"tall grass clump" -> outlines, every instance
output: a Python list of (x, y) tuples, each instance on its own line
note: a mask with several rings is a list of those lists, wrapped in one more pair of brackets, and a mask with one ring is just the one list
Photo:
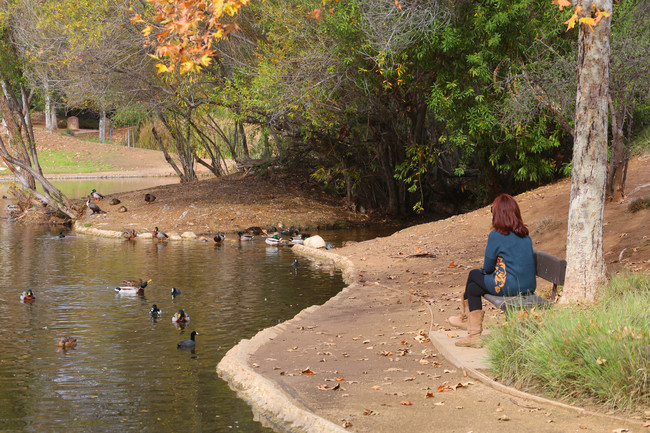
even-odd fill
[(611, 409), (628, 411), (647, 410), (650, 400), (650, 276), (638, 273), (614, 277), (607, 286), (601, 290), (598, 301), (588, 306), (556, 306), (552, 309), (542, 311), (510, 312), (506, 325), (493, 330), (486, 344), (488, 349), (490, 365), (502, 382), (578, 404), (597, 404)]

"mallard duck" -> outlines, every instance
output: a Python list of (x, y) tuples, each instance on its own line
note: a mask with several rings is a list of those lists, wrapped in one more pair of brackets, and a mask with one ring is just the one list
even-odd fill
[(161, 316), (162, 312), (163, 311), (159, 309), (156, 304), (153, 304), (151, 310), (150, 309), (150, 314), (152, 318), (158, 318)]
[(310, 235), (302, 235), (296, 232), (293, 236), (288, 239), (294, 244), (304, 244), (304, 239)]
[(175, 323), (187, 323), (190, 321), (190, 317), (181, 308), (172, 318), (172, 322)]
[(112, 205), (117, 205), (121, 203), (120, 199), (114, 198), (112, 199), (111, 200), (109, 204)]
[(254, 237), (254, 235), (249, 233), (245, 233), (241, 231), (239, 231), (238, 234), (238, 240), (241, 241), (252, 241)]
[(144, 201), (148, 204), (149, 204), (153, 203), (156, 199), (157, 198), (153, 195), (148, 193), (144, 195)]
[(66, 349), (75, 347), (77, 343), (77, 339), (69, 336), (63, 336), (58, 342), (58, 347)]
[(298, 259), (294, 259), (293, 263), (291, 265), (294, 269), (298, 269), (296, 268), (300, 267), (300, 263), (299, 263)]
[(161, 242), (168, 238), (168, 235), (158, 229), (156, 226), (152, 234), (153, 238), (158, 240)]
[(172, 297), (173, 297), (177, 296), (181, 294), (181, 291), (179, 289), (172, 287), (172, 288), (170, 292)]
[(279, 245), (281, 240), (279, 236), (277, 234), (270, 237), (268, 237), (265, 239), (265, 243), (269, 245), (276, 246), (278, 246)]
[(226, 237), (224, 233), (220, 232), (220, 233), (215, 236), (214, 236), (213, 240), (217, 243), (223, 243)]
[(121, 294), (135, 294), (140, 295), (144, 294), (144, 290), (147, 286), (152, 280), (150, 279), (144, 282), (140, 279), (135, 280), (126, 280), (122, 281), (121, 286), (114, 289)]
[(35, 300), (36, 298), (32, 290), (30, 289), (28, 289), (28, 290), (22, 293), (20, 297), (21, 301), (24, 302), (30, 302)]
[(196, 345), (195, 338), (196, 335), (200, 335), (196, 331), (192, 331), (190, 335), (190, 339), (181, 341), (177, 344), (177, 348), (184, 349), (194, 349)]
[(59, 239), (61, 239), (65, 238), (65, 236), (61, 231), (58, 236)]
[(96, 201), (99, 201), (105, 198), (104, 195), (103, 195), (96, 191), (96, 189), (92, 189), (90, 196)]
[(96, 214), (107, 213), (107, 212), (102, 210), (97, 204), (93, 203), (91, 203), (90, 199), (90, 195), (87, 200), (86, 205), (92, 212), (91, 214)]
[(133, 230), (123, 232), (121, 236), (127, 240), (130, 241), (136, 238), (137, 237), (137, 233), (136, 231), (132, 229)]
[(266, 236), (267, 234), (267, 232), (263, 229), (261, 227), (253, 226), (248, 228), (243, 232), (253, 235), (262, 235)]

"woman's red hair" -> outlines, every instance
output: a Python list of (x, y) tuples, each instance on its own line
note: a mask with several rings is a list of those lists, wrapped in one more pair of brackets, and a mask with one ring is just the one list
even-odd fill
[(514, 232), (518, 237), (524, 237), (528, 235), (529, 231), (522, 219), (520, 209), (517, 203), (513, 197), (504, 193), (495, 198), (492, 205), (492, 227), (497, 231), (507, 236), (510, 232)]

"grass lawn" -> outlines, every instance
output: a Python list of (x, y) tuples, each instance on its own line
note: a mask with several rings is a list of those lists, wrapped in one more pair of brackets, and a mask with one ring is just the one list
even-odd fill
[(74, 173), (88, 173), (118, 170), (112, 165), (81, 158), (80, 156), (74, 153), (56, 150), (44, 150), (39, 152), (39, 161), (44, 173), (49, 174)]

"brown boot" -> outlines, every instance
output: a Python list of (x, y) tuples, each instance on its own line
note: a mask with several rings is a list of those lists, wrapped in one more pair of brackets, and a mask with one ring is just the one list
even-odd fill
[(482, 323), (484, 316), (484, 310), (475, 310), (468, 313), (468, 336), (465, 338), (457, 340), (455, 343), (456, 346), (465, 347), (471, 347), (478, 348), (482, 347), (482, 343), (480, 339), (480, 336), (482, 332)]
[(448, 321), (452, 326), (463, 329), (467, 330), (467, 324), (469, 308), (467, 299), (461, 299), (461, 316), (453, 316), (448, 319)]

